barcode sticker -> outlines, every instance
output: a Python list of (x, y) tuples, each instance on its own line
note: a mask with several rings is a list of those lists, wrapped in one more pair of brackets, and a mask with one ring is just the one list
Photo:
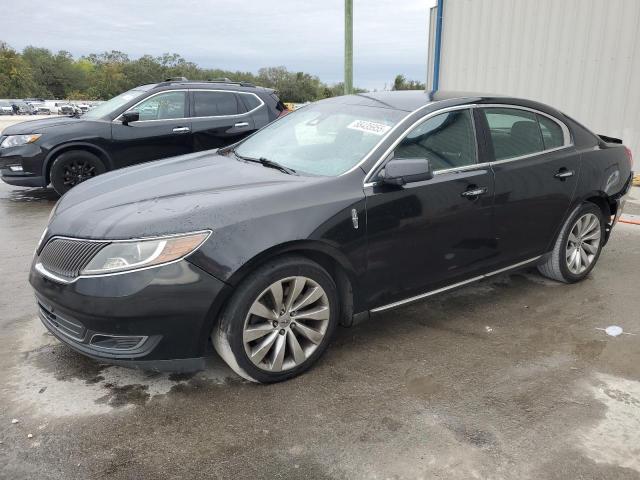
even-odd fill
[(379, 136), (383, 135), (392, 128), (388, 125), (362, 120), (355, 120), (347, 126), (347, 128), (360, 131), (367, 133), (371, 133)]

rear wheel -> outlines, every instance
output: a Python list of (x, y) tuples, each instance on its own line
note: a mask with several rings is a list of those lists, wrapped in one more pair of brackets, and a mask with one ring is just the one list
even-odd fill
[(604, 217), (600, 208), (594, 204), (587, 202), (576, 209), (565, 223), (557, 239), (552, 252), (544, 264), (538, 266), (540, 273), (549, 278), (567, 283), (573, 283), (584, 279), (594, 267), (601, 252), (605, 230)]
[(57, 193), (62, 195), (78, 184), (88, 179), (105, 172), (106, 168), (103, 162), (95, 155), (86, 151), (75, 150), (62, 153), (55, 160), (51, 168), (50, 175), (51, 184)]
[(212, 340), (217, 352), (236, 373), (249, 380), (264, 383), (278, 382), (298, 375), (308, 369), (324, 352), (335, 330), (339, 317), (337, 291), (334, 281), (322, 267), (305, 257), (282, 257), (265, 265), (252, 274), (238, 286), (212, 334)]

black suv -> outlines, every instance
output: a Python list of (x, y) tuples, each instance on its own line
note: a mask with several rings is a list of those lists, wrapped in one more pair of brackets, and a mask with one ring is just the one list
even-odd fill
[(119, 95), (80, 116), (55, 118), (25, 122), (5, 128), (0, 137), (0, 177), (7, 183), (20, 186), (45, 186), (50, 183), (59, 194), (63, 194), (78, 183), (107, 171), (147, 161), (221, 147), (237, 142), (286, 112), (286, 108), (277, 96), (274, 90), (243, 82), (233, 82), (227, 79), (210, 81), (189, 81), (182, 77), (154, 84), (140, 86)]

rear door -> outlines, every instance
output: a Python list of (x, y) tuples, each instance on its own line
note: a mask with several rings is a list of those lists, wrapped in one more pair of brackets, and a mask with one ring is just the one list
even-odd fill
[(189, 109), (188, 94), (186, 90), (172, 90), (153, 94), (127, 110), (139, 112), (140, 120), (124, 125), (119, 117), (112, 122), (112, 157), (117, 168), (142, 162), (185, 154), (192, 152), (191, 125), (189, 118)]
[(575, 193), (580, 166), (579, 155), (573, 147), (569, 130), (559, 119), (527, 108), (510, 107), (486, 107), (481, 109), (488, 142), (493, 156), (492, 166), (495, 177), (495, 217), (497, 238), (501, 262), (507, 264), (523, 261), (542, 254), (548, 250), (566, 214)]
[(243, 101), (239, 98), (239, 94), (233, 91), (215, 90), (195, 90), (191, 90), (193, 139), (193, 145), (194, 151), (205, 150), (224, 147), (240, 140), (255, 130), (255, 124)]

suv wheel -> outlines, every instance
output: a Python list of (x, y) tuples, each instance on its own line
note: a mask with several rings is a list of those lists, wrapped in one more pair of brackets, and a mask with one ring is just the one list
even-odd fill
[(265, 265), (252, 274), (238, 286), (212, 334), (212, 341), (217, 352), (236, 373), (248, 380), (263, 383), (279, 382), (298, 375), (308, 369), (324, 352), (335, 330), (339, 316), (338, 297), (335, 283), (328, 273), (319, 265), (303, 257), (282, 257)]
[(594, 204), (588, 202), (577, 208), (569, 217), (563, 226), (552, 251), (545, 263), (538, 266), (540, 273), (548, 278), (567, 283), (573, 283), (584, 279), (594, 267), (600, 255), (603, 243), (605, 230), (604, 217), (600, 208)]
[(106, 168), (103, 162), (95, 155), (86, 151), (75, 150), (62, 153), (55, 160), (51, 168), (50, 175), (51, 184), (57, 193), (62, 195), (76, 185), (88, 179), (105, 172)]

